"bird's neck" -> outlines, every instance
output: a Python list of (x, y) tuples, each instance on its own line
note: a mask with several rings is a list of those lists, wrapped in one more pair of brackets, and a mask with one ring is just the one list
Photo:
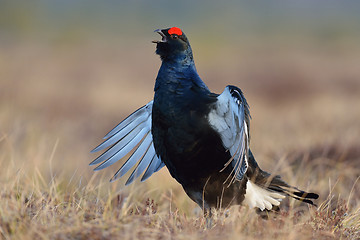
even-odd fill
[(192, 51), (190, 45), (185, 51), (173, 53), (168, 54), (160, 56), (163, 63), (174, 65), (181, 65), (185, 66), (190, 65), (194, 65), (194, 63)]
[(169, 74), (172, 75), (182, 77), (196, 74), (197, 75), (195, 64), (192, 58), (186, 57), (181, 57), (179, 56), (178, 58), (168, 59), (164, 59), (161, 66), (159, 70), (159, 76), (161, 72), (161, 75), (165, 76)]
[(204, 82), (202, 81), (197, 72), (193, 59), (181, 59), (183, 60), (178, 59), (177, 61), (169, 60), (163, 60), (157, 76), (154, 90), (156, 91), (160, 88), (165, 89), (172, 90), (175, 88), (189, 88), (195, 86), (206, 89), (208, 89)]

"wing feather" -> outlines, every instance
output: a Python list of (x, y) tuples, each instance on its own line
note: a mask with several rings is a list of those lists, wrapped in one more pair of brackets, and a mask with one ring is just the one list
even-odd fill
[(236, 179), (241, 180), (246, 172), (248, 165), (247, 158), (249, 147), (249, 121), (250, 117), (248, 105), (240, 89), (233, 86), (227, 86), (222, 94), (218, 95), (218, 101), (214, 104), (214, 108), (210, 112), (208, 116), (208, 120), (210, 124), (219, 134), (222, 140), (223, 145), (225, 149), (229, 150), (231, 157), (225, 167), (230, 163), (233, 168), (231, 175), (232, 180)]
[(161, 168), (165, 166), (165, 163), (162, 161), (161, 160), (158, 155), (157, 157), (156, 155), (156, 157), (158, 160), (158, 164), (156, 168), (155, 172), (158, 172)]
[(133, 129), (122, 139), (121, 139), (105, 152), (102, 154), (92, 162), (91, 161), (90, 165), (94, 165), (99, 163), (108, 159), (120, 151), (126, 146), (131, 143), (132, 143), (133, 147), (138, 144), (140, 140), (138, 139), (142, 134), (142, 138), (146, 133), (144, 130), (147, 124), (146, 122), (144, 123), (139, 125), (134, 129)]
[(111, 180), (111, 182), (121, 177), (133, 167), (137, 164), (137, 165), (125, 184), (129, 184), (138, 177), (145, 171), (141, 181), (143, 181), (150, 177), (155, 172), (161, 169), (164, 165), (160, 158), (155, 153), (151, 131), (151, 118), (153, 101), (152, 101), (134, 112), (115, 127), (104, 137), (105, 141), (99, 145), (93, 150), (90, 152), (96, 152), (108, 148), (108, 149), (89, 164), (92, 165), (100, 164), (93, 170), (101, 170), (113, 164), (123, 158), (133, 150), (135, 150), (115, 174)]
[(106, 139), (112, 136), (125, 127), (129, 124), (133, 122), (142, 116), (146, 116), (148, 115), (144, 112), (147, 111), (149, 111), (149, 107), (151, 110), (153, 101), (151, 101), (146, 105), (138, 109), (121, 122), (108, 133), (106, 135), (103, 139)]
[(126, 136), (130, 133), (136, 129), (140, 129), (140, 131), (143, 126), (145, 121), (150, 117), (144, 114), (135, 119), (130, 123), (123, 128), (116, 132), (110, 137), (108, 138), (102, 143), (91, 151), (92, 152), (96, 152), (104, 149), (114, 144), (120, 140), (125, 136)]
[(153, 147), (152, 149), (148, 149), (143, 159), (141, 159), (139, 163), (135, 169), (133, 171), (126, 183), (126, 185), (130, 184), (133, 180), (141, 175), (148, 167), (155, 156), (155, 151), (156, 150), (152, 151)]
[(137, 162), (145, 157), (145, 155), (143, 154), (147, 153), (149, 147), (152, 142), (152, 137), (150, 133), (148, 133), (146, 137), (139, 147), (136, 149), (130, 157), (115, 174), (111, 180), (112, 181), (113, 181), (121, 177), (133, 167)]
[(135, 137), (122, 148), (113, 155), (108, 159), (106, 160), (93, 170), (100, 170), (105, 168), (111, 165), (117, 161), (122, 158), (130, 152), (141, 140), (149, 131), (149, 129), (145, 128), (143, 128)]
[[(151, 162), (145, 172), (141, 179), (141, 181), (144, 181), (152, 175), (153, 173), (158, 171), (159, 166), (162, 162), (157, 156), (155, 153), (153, 158)], [(150, 150), (155, 152), (155, 150), (153, 144), (150, 147), (149, 152)]]

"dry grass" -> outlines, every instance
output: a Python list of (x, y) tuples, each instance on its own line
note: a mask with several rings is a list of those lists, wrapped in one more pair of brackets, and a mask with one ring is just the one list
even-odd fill
[[(123, 179), (110, 185), (109, 180), (116, 167), (94, 174), (87, 165), (95, 156), (88, 153), (111, 127), (137, 107), (151, 99), (154, 78), (160, 62), (153, 54), (153, 46), (132, 45), (133, 52), (126, 51), (127, 46), (115, 46), (109, 43), (110, 47), (99, 44), (88, 46), (64, 46), (12, 45), (1, 48), (0, 63), (0, 182), (0, 236), (4, 239), (225, 239), (245, 238), (250, 239), (360, 239), (360, 124), (360, 75), (358, 65), (360, 54), (356, 51), (333, 55), (301, 49), (273, 54), (270, 62), (269, 54), (259, 53), (254, 55), (250, 43), (240, 59), (223, 48), (221, 52), (228, 56), (227, 61), (210, 62), (202, 60), (202, 49), (195, 53), (199, 71), (211, 88), (220, 92), (226, 83), (236, 84), (243, 89), (251, 106), (252, 118), (252, 147), (260, 165), (266, 170), (279, 174), (292, 185), (319, 193), (318, 207), (309, 207), (292, 200), (284, 200), (280, 213), (270, 215), (267, 220), (260, 217), (252, 210), (242, 207), (234, 207), (215, 216), (213, 229), (205, 229), (205, 222), (198, 208), (190, 201), (181, 188), (169, 175), (165, 168), (144, 183), (137, 182), (129, 187), (123, 187)], [(227, 81), (217, 81), (223, 73)]]

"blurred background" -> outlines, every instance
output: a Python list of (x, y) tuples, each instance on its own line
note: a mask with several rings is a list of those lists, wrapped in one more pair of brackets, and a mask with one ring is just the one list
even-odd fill
[[(241, 87), (250, 105), (252, 117), (251, 127), (253, 151), (260, 165), (266, 170), (283, 175), (284, 179), (303, 188), (323, 193), (323, 200), (330, 191), (329, 186), (339, 181), (333, 190), (347, 198), (356, 179), (360, 174), (360, 9), (360, 2), (348, 0), (262, 1), (168, 1), (160, 0), (150, 1), (40, 0), (26, 1), (14, 0), (8, 1), (0, 0), (0, 161), (3, 169), (8, 169), (0, 178), (3, 183), (18, 175), (30, 177), (40, 172), (46, 183), (53, 176), (62, 176), (80, 185), (79, 181), (88, 182), (94, 174), (88, 165), (97, 155), (89, 153), (109, 130), (129, 114), (152, 99), (154, 81), (161, 63), (159, 57), (154, 54), (155, 45), (150, 42), (159, 38), (154, 29), (176, 26), (184, 30), (191, 43), (198, 71), (203, 80), (214, 92), (221, 93), (226, 85), (231, 84)], [(151, 189), (170, 188), (182, 194), (182, 189), (170, 177), (168, 171), (164, 169), (142, 185)], [(125, 178), (111, 185), (106, 182), (121, 164), (117, 164), (111, 168), (95, 175), (105, 178), (104, 188), (124, 189)], [(297, 179), (293, 180), (293, 171), (288, 169), (295, 169)], [(302, 163), (312, 161), (311, 167)], [(360, 193), (358, 186), (354, 193)]]

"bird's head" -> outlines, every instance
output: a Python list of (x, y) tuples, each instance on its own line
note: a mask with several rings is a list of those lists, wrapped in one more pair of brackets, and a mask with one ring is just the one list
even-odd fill
[(164, 29), (158, 29), (154, 31), (162, 36), (162, 40), (151, 41), (157, 44), (156, 54), (160, 55), (161, 59), (165, 59), (192, 58), (192, 54), (190, 45), (188, 40), (186, 36), (180, 28), (174, 27)]

